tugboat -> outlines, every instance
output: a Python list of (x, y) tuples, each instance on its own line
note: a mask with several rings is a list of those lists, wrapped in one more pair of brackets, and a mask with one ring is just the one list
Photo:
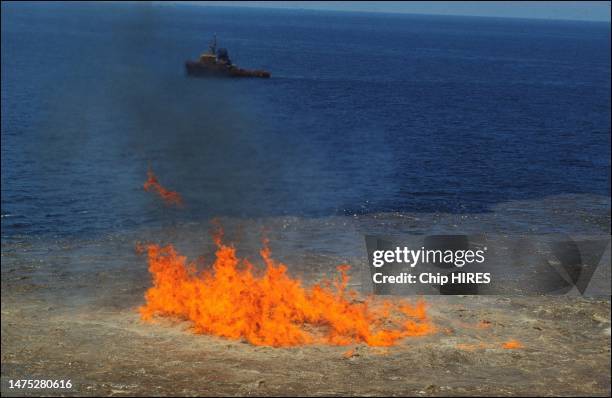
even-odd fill
[(215, 35), (209, 46), (209, 51), (200, 55), (198, 61), (187, 61), (185, 64), (188, 76), (209, 77), (251, 77), (268, 78), (272, 75), (267, 71), (259, 70), (246, 70), (233, 65), (229, 57), (228, 51), (224, 48), (217, 48), (217, 40)]

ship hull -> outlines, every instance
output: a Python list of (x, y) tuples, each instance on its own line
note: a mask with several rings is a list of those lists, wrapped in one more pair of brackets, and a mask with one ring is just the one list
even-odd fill
[(198, 62), (188, 61), (185, 64), (187, 74), (190, 76), (199, 77), (230, 77), (235, 78), (239, 77), (258, 78), (270, 78), (270, 72), (259, 70), (248, 70), (231, 66), (212, 64), (203, 64)]

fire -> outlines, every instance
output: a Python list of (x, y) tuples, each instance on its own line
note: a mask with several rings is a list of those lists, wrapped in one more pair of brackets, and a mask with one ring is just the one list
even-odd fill
[(523, 348), (523, 344), (519, 341), (515, 340), (510, 340), (502, 344), (502, 348), (507, 349), (519, 349)]
[(159, 182), (157, 178), (150, 168), (149, 168), (147, 172), (148, 177), (146, 181), (143, 186), (144, 190), (150, 192), (148, 191), (154, 190), (164, 201), (166, 205), (172, 205), (181, 206), (183, 203), (182, 198), (178, 192), (168, 190), (162, 186)]
[(371, 346), (393, 346), (398, 340), (411, 336), (422, 336), (433, 332), (435, 328), (427, 319), (425, 304), (422, 300), (413, 305), (385, 300), (376, 303), (373, 298), (359, 301), (356, 293), (347, 289), (349, 266), (338, 266), (338, 276), (332, 280), (326, 280), (311, 287), (304, 287), (301, 281), (288, 275), (286, 266), (271, 258), (271, 252), (266, 242), (260, 254), (265, 264), (265, 270), (258, 270), (249, 260), (237, 258), (235, 248), (223, 243), (220, 235), (215, 238), (217, 249), (212, 269), (200, 272), (171, 246), (147, 245), (149, 270), (153, 278), (153, 285), (145, 294), (146, 304), (140, 308), (142, 319), (149, 320), (155, 316), (167, 316), (191, 321), (194, 332), (215, 335), (231, 339), (244, 339), (252, 344), (278, 347), (312, 344), (348, 345), (358, 343), (365, 343)]

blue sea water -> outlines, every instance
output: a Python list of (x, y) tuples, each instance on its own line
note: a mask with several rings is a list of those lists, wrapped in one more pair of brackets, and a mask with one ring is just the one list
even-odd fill
[[(260, 217), (282, 215), (317, 217), (388, 212), (485, 213), (497, 204), (517, 200), (538, 200), (559, 194), (610, 195), (610, 23), (300, 11), (136, 4), (31, 4), (2, 2), (2, 239), (33, 235), (82, 236), (158, 223), (160, 219), (201, 220), (216, 216)], [(185, 76), (184, 62), (205, 51), (213, 33), (241, 67), (270, 70), (272, 79), (234, 80), (191, 79)], [(141, 189), (150, 165), (163, 185), (184, 195), (185, 209), (163, 208), (157, 199)]]

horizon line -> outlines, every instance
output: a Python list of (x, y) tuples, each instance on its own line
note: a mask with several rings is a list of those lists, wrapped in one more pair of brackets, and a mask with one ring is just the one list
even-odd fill
[[(283, 5), (282, 2), (271, 2), (279, 4), (263, 4), (256, 2), (250, 2), (202, 1), (154, 1), (155, 5), (182, 5), (203, 7), (260, 9), (296, 11), (317, 12), (330, 12), (393, 15), (412, 15), (458, 17), (489, 18), (502, 19), (516, 19), (550, 21), (560, 21), (610, 23), (610, 11), (606, 12), (607, 19), (580, 18), (545, 16), (489, 15), (462, 13), (434, 12), (422, 12), (411, 10), (406, 11), (402, 10), (395, 11), (376, 9), (352, 9), (334, 6), (328, 7), (323, 7), (311, 6), (307, 7), (296, 5)], [(601, 2), (606, 3), (610, 6), (610, 2)]]

